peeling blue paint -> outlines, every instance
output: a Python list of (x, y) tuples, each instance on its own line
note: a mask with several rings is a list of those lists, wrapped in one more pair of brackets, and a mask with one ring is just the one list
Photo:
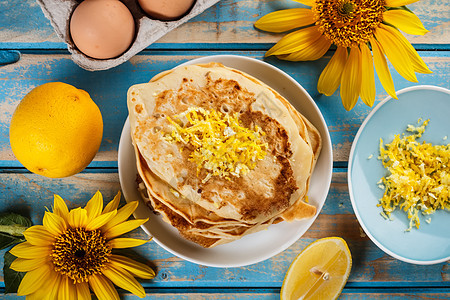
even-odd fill
[(21, 56), (20, 52), (15, 50), (0, 50), (0, 66), (11, 64), (16, 62), (20, 60), (20, 56)]

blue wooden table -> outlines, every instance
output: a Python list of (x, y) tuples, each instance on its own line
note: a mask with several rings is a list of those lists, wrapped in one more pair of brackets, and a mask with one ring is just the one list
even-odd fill
[[(46, 206), (51, 206), (54, 192), (68, 200), (71, 207), (83, 204), (99, 188), (106, 199), (111, 199), (120, 188), (117, 170), (117, 148), (123, 124), (127, 116), (126, 93), (129, 86), (147, 81), (156, 74), (193, 58), (217, 54), (238, 54), (264, 60), (282, 69), (298, 81), (312, 96), (326, 119), (333, 144), (334, 158), (333, 179), (328, 197), (320, 215), (307, 233), (287, 250), (263, 262), (241, 268), (214, 268), (197, 265), (183, 260), (171, 254), (152, 242), (135, 249), (138, 254), (148, 259), (158, 274), (153, 280), (143, 282), (148, 296), (157, 299), (278, 299), (283, 278), (291, 261), (305, 246), (319, 238), (331, 236), (341, 236), (348, 242), (353, 258), (352, 273), (339, 299), (448, 299), (450, 294), (450, 262), (427, 266), (408, 264), (386, 255), (364, 234), (352, 210), (347, 187), (347, 164), (350, 147), (358, 128), (372, 109), (359, 102), (351, 112), (344, 111), (337, 93), (330, 97), (320, 95), (316, 88), (318, 77), (333, 52), (331, 51), (318, 61), (292, 63), (264, 57), (264, 53), (281, 36), (254, 30), (253, 23), (261, 16), (274, 10), (301, 5), (292, 1), (274, 0), (224, 0), (170, 33), (124, 64), (107, 71), (87, 72), (73, 63), (65, 45), (58, 38), (35, 0), (12, 1), (0, 0), (0, 58), (18, 62), (0, 66), (0, 212), (14, 211), (30, 216), (34, 224), (40, 224)], [(100, 150), (92, 163), (81, 174), (61, 179), (51, 179), (32, 174), (22, 167), (13, 155), (9, 144), (8, 131), (12, 113), (23, 96), (36, 86), (51, 81), (62, 81), (88, 91), (101, 110), (104, 120), (104, 135)], [(430, 32), (423, 36), (407, 36), (433, 73), (426, 75), (418, 74), (419, 83), (450, 88), (450, 6), (448, 0), (424, 0), (409, 6), (421, 19)], [(391, 68), (396, 90), (414, 85), (401, 77)], [(377, 97), (375, 104), (387, 96), (376, 78)], [(145, 233), (139, 229), (130, 234), (135, 237), (145, 238)], [(19, 299), (15, 294), (1, 295), (2, 299)], [(124, 299), (138, 298), (122, 292)], [(5, 284), (0, 280), (0, 292)]]

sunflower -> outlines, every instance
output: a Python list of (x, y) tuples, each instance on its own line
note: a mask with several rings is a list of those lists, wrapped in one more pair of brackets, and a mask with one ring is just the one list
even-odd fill
[(375, 99), (374, 66), (383, 87), (390, 96), (397, 99), (393, 82), (386, 60), (386, 56), (399, 74), (409, 81), (418, 82), (415, 73), (432, 73), (428, 68), (412, 46), (399, 31), (399, 29), (409, 34), (422, 35), (427, 32), (418, 17), (404, 6), (419, 0), (292, 0), (311, 7), (311, 9), (303, 8), (295, 8), (277, 11), (264, 16), (255, 23), (255, 27), (261, 30), (278, 33), (301, 28), (286, 35), (267, 52), (266, 56), (275, 55), (280, 59), (292, 61), (304, 61), (320, 59), (329, 49), (333, 43), (337, 48), (331, 59), (319, 77), (317, 88), (320, 93), (330, 96), (340, 87), (340, 93), (343, 105), (346, 110), (351, 110), (355, 105), (359, 97), (367, 106), (372, 106)]
[(91, 299), (90, 287), (99, 300), (106, 299), (120, 299), (113, 284), (141, 297), (145, 297), (145, 292), (143, 288), (133, 276), (151, 280), (155, 275), (154, 271), (146, 265), (120, 255), (114, 254), (111, 249), (135, 247), (148, 242), (144, 240), (129, 238), (119, 238), (119, 236), (138, 227), (148, 221), (143, 219), (127, 220), (137, 207), (139, 202), (131, 202), (119, 209), (120, 192), (106, 206), (103, 210), (103, 197), (98, 190), (84, 208), (80, 207), (69, 211), (63, 199), (59, 195), (54, 195), (54, 203), (53, 212), (47, 211), (44, 216), (42, 225), (33, 226), (24, 231), (26, 241), (12, 248), (10, 252), (17, 257), (11, 265), (12, 269), (19, 272), (26, 272), (18, 289), (18, 295), (26, 295), (26, 299), (56, 299), (60, 300), (71, 299)]

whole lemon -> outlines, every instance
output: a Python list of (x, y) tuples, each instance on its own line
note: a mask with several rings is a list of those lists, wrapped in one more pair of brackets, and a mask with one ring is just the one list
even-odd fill
[(103, 131), (103, 123), (101, 113), (99, 109), (87, 92), (65, 83), (57, 82), (42, 84), (35, 88), (24, 97), (17, 107), (12, 117), (10, 128), (10, 142), (12, 150), (17, 159), (31, 172), (53, 178), (59, 178), (73, 175), (83, 170), (92, 160), (100, 147)]

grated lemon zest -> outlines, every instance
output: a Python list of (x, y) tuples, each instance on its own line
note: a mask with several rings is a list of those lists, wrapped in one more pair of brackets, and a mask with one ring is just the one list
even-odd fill
[(419, 126), (408, 125), (406, 130), (412, 133), (411, 135), (395, 135), (393, 141), (388, 144), (384, 144), (382, 139), (380, 139), (379, 149), (380, 153), (379, 159), (381, 159), (384, 167), (389, 171), (389, 175), (380, 179), (386, 188), (383, 196), (380, 200), (378, 206), (383, 207), (383, 213), (390, 218), (392, 212), (396, 209), (400, 209), (406, 212), (409, 220), (409, 228), (405, 231), (410, 231), (413, 227), (420, 228), (419, 210), (424, 215), (429, 215), (440, 209), (450, 210), (450, 194), (449, 190), (450, 182), (450, 173), (447, 167), (450, 162), (450, 144), (444, 145), (434, 145), (424, 142), (420, 143), (416, 141), (424, 132), (429, 120), (426, 120)]
[(257, 161), (261, 160), (267, 155), (268, 144), (263, 142), (262, 138), (265, 134), (259, 126), (255, 125), (254, 129), (242, 127), (239, 122), (238, 113), (231, 114), (219, 112), (213, 109), (209, 110), (197, 107), (191, 107), (186, 111), (171, 118), (167, 116), (167, 120), (173, 125), (173, 131), (169, 134), (165, 134), (165, 139), (170, 142), (179, 142), (185, 145), (193, 146), (194, 149), (190, 156), (189, 160), (197, 164), (197, 177), (203, 167), (210, 172), (203, 181), (206, 182), (213, 176), (217, 176), (224, 177), (229, 180), (231, 175), (236, 176), (244, 175), (255, 168)]

